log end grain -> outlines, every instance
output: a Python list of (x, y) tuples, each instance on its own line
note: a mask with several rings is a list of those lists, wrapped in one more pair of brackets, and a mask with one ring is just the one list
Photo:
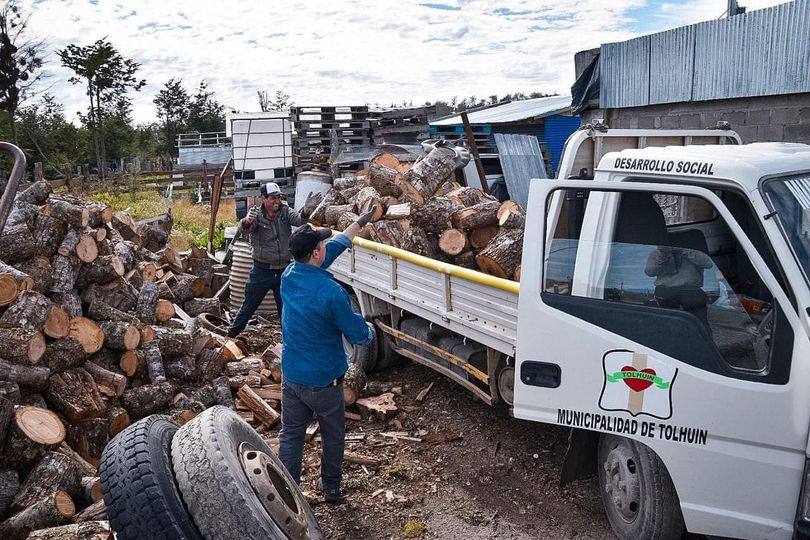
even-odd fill
[(21, 406), (15, 412), (15, 426), (24, 437), (40, 445), (51, 447), (61, 444), (64, 440), (66, 436), (66, 430), (64, 425), (57, 415), (50, 410), (32, 406)]

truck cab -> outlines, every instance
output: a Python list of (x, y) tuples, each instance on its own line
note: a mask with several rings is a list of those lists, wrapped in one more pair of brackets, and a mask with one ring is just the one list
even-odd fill
[[(600, 485), (610, 523), (621, 538), (676, 537), (683, 531), (733, 537), (790, 538), (810, 525), (810, 503), (805, 501), (810, 420), (810, 281), (810, 146), (786, 143), (741, 144), (732, 131), (720, 139), (727, 144), (701, 144), (700, 133), (681, 134), (679, 143), (647, 145), (645, 133), (610, 133), (612, 137), (579, 133), (570, 138), (558, 180), (532, 182), (529, 196), (518, 309), (513, 416), (568, 426), (591, 433)], [(581, 179), (567, 179), (584, 161), (573, 145), (587, 140), (589, 152)], [(633, 136), (632, 148), (610, 151), (610, 144)]]

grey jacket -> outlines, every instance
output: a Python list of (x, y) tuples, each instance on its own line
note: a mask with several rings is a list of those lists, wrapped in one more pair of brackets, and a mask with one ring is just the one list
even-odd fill
[(254, 264), (259, 267), (273, 270), (285, 268), (291, 260), (291, 255), (289, 249), (289, 241), (293, 226), (300, 226), (304, 222), (299, 213), (285, 204), (281, 206), (273, 220), (267, 218), (263, 210), (249, 229), (244, 228), (244, 220), (239, 223), (239, 230), (249, 232)]

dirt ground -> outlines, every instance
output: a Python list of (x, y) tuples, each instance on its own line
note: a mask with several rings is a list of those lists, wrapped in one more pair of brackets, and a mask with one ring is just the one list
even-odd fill
[[(403, 390), (396, 398), (399, 414), (389, 422), (347, 421), (347, 434), (365, 434), (365, 440), (347, 444), (347, 451), (379, 459), (379, 468), (349, 464), (344, 469), (344, 491), (347, 503), (337, 506), (323, 504), (316, 487), (319, 462), (319, 445), (316, 440), (307, 445), (302, 489), (310, 500), (324, 532), (329, 539), (463, 538), (467, 539), (612, 538), (595, 480), (578, 482), (561, 489), (558, 482), (567, 436), (566, 431), (558, 427), (498, 417), (493, 410), (444, 377), (422, 366), (406, 364), (399, 368), (372, 376), (370, 380), (393, 381)], [(410, 436), (440, 439), (448, 442), (429, 443), (399, 440), (381, 435), (386, 432), (406, 432)], [(430, 382), (436, 382), (421, 405), (415, 398)]]

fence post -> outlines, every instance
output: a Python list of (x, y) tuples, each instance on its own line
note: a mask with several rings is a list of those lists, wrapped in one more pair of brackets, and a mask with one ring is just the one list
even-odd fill
[(36, 162), (34, 165), (34, 182), (37, 182), (44, 179), (43, 169), (43, 165), (42, 162)]

